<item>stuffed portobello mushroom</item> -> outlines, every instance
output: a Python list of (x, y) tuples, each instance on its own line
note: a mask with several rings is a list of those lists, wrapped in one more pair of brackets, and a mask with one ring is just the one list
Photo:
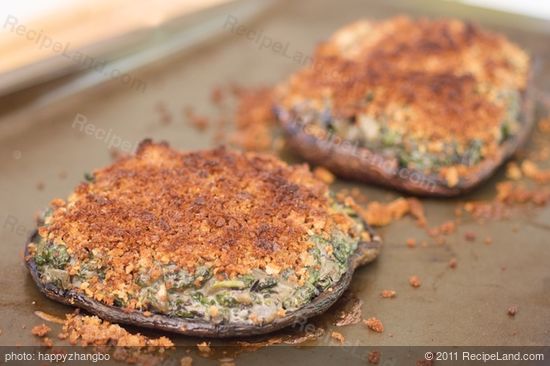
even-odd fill
[(468, 191), (490, 176), (526, 139), (533, 124), (530, 72), (530, 58), (525, 52), (502, 36), (457, 20), (413, 20), (406, 17), (398, 17), (383, 21), (358, 21), (341, 29), (317, 48), (312, 64), (294, 74), (276, 89), (276, 113), (294, 148), (309, 161), (321, 164), (342, 176), (385, 185), (414, 194), (433, 196), (452, 196)]
[(274, 331), (323, 312), (334, 303), (348, 286), (357, 267), (374, 259), (379, 251), (380, 239), (353, 210), (350, 203), (337, 201), (324, 183), (316, 179), (305, 165), (290, 166), (271, 156), (219, 149), (185, 153), (174, 151), (165, 144), (156, 144), (146, 140), (139, 147), (136, 155), (123, 158), (106, 168), (95, 171), (66, 200), (55, 199), (40, 220), (37, 231), (26, 246), (26, 263), (41, 292), (52, 299), (83, 308), (107, 320), (198, 336), (217, 337), (249, 336)]

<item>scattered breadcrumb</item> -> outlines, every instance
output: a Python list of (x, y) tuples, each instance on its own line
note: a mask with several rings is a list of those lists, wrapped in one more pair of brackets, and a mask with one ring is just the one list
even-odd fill
[(492, 244), (493, 243), (493, 239), (489, 236), (488, 236), (484, 239), (484, 243), (488, 245)]
[(161, 125), (168, 125), (172, 123), (173, 117), (165, 103), (161, 101), (158, 101), (155, 106), (155, 109), (159, 116), (159, 120)]
[(201, 132), (205, 131), (208, 127), (209, 125), (209, 121), (207, 117), (197, 115), (192, 107), (186, 107), (184, 110), (184, 114), (187, 120), (187, 123), (191, 126), (197, 130)]
[(396, 291), (392, 290), (383, 290), (381, 293), (381, 297), (386, 298), (394, 298), (396, 295)]
[(416, 247), (416, 240), (414, 238), (410, 238), (406, 240), (406, 243), (407, 247), (411, 248), (411, 249)]
[(212, 352), (210, 345), (205, 340), (204, 342), (197, 344), (197, 349), (198, 347), (199, 352), (206, 354), (208, 354)]
[(417, 360), (416, 365), (417, 366), (432, 366), (434, 364), (433, 360), (421, 359), (423, 360)]
[(235, 360), (231, 358), (227, 357), (219, 360), (220, 366), (235, 366)]
[(192, 357), (188, 356), (185, 356), (180, 359), (180, 366), (192, 366), (193, 362), (193, 361)]
[(131, 347), (136, 349), (157, 348), (161, 352), (174, 346), (173, 342), (164, 336), (156, 339), (149, 338), (138, 333), (133, 335), (120, 326), (101, 319), (96, 316), (84, 316), (76, 314), (68, 314), (59, 337), (61, 339), (67, 339), (71, 345), (79, 345), (84, 346), (93, 345), (97, 346), (112, 345), (120, 347)]
[(335, 178), (334, 174), (327, 169), (323, 167), (316, 167), (313, 171), (314, 176), (319, 179), (325, 183), (330, 185), (334, 182)]
[(210, 95), (210, 99), (212, 103), (218, 105), (222, 104), (225, 98), (225, 94), (223, 89), (219, 86), (217, 86), (212, 90)]
[(331, 333), (331, 337), (337, 341), (341, 344), (344, 344), (345, 340), (344, 336), (341, 333), (334, 331)]
[(421, 282), (418, 276), (414, 275), (410, 277), (409, 278), (409, 283), (412, 287), (417, 288), (421, 286)]
[(341, 189), (337, 194), (338, 200), (340, 201), (344, 201), (346, 197), (350, 196), (355, 202), (361, 205), (366, 205), (369, 201), (369, 199), (367, 195), (362, 192), (359, 188), (355, 187), (354, 187), (349, 190), (347, 189)]
[(381, 354), (379, 351), (372, 351), (368, 353), (368, 360), (369, 364), (377, 365), (380, 362)]
[(236, 130), (231, 137), (231, 142), (248, 151), (267, 151), (273, 148), (275, 139), (272, 130), (276, 122), (273, 110), (273, 93), (272, 88), (264, 87), (241, 90), (238, 93), (238, 106), (234, 118)]
[(378, 333), (382, 333), (384, 331), (384, 327), (381, 321), (375, 317), (371, 317), (366, 320), (363, 320), (364, 324), (370, 329)]
[(31, 333), (36, 336), (41, 337), (43, 337), (47, 335), (51, 330), (51, 328), (44, 324), (40, 324), (42, 325), (38, 325), (32, 328)]
[(53, 341), (48, 337), (44, 337), (42, 340), (42, 342), (45, 347), (52, 348), (53, 346)]
[(523, 175), (521, 170), (517, 164), (516, 162), (510, 162), (507, 166), (506, 172), (506, 176), (508, 179), (515, 180), (519, 180), (521, 179)]
[(450, 268), (455, 269), (457, 266), (457, 260), (456, 258), (452, 258), (452, 260), (451, 258), (448, 264)]
[(507, 311), (508, 315), (512, 317), (516, 315), (518, 311), (518, 309), (517, 305), (512, 305), (514, 306), (510, 306)]
[(541, 132), (546, 133), (550, 133), (550, 117), (545, 117), (547, 118), (542, 118), (538, 123), (538, 127)]
[(388, 203), (372, 202), (368, 204), (366, 209), (356, 204), (354, 208), (362, 218), (372, 226), (386, 226), (408, 214), (416, 218), (418, 225), (423, 226), (427, 225), (422, 204), (417, 199), (411, 198), (407, 199), (403, 198), (399, 198)]
[(543, 170), (538, 167), (533, 161), (528, 160), (524, 160), (521, 165), (521, 169), (523, 173), (526, 177), (531, 179), (541, 184), (545, 184), (550, 182), (550, 170)]
[(505, 182), (497, 184), (497, 200), (506, 204), (523, 203), (531, 202), (540, 206), (546, 205), (550, 200), (550, 190), (541, 188), (530, 190), (520, 185), (515, 185), (511, 182)]
[(475, 241), (477, 237), (477, 235), (475, 233), (471, 232), (467, 232), (464, 234), (464, 238), (468, 241)]

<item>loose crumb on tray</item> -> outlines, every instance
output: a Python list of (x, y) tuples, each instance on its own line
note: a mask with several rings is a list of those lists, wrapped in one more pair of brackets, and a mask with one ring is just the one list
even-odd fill
[(180, 366), (192, 366), (193, 362), (193, 361), (192, 357), (188, 356), (185, 356), (180, 359)]
[(211, 353), (212, 350), (211, 349), (210, 344), (205, 341), (201, 343), (199, 343), (198, 342), (197, 347), (200, 353), (207, 354)]
[(43, 337), (47, 335), (51, 330), (51, 328), (44, 324), (40, 324), (42, 325), (38, 325), (32, 328), (31, 333), (36, 336), (41, 337)]
[(517, 305), (513, 305), (508, 308), (507, 312), (509, 316), (513, 317), (517, 314), (518, 310), (518, 309)]
[(156, 348), (161, 352), (174, 346), (171, 340), (163, 336), (156, 339), (149, 338), (138, 333), (132, 334), (120, 326), (101, 319), (96, 316), (84, 316), (77, 314), (68, 314), (61, 332), (59, 338), (68, 340), (70, 344), (85, 346), (91, 345), (96, 346), (113, 345), (121, 347), (146, 348)]
[(371, 225), (379, 227), (386, 226), (408, 214), (412, 216), (417, 220), (417, 224), (422, 227), (426, 225), (426, 220), (423, 207), (419, 200), (412, 198), (407, 199), (403, 198), (399, 198), (388, 203), (372, 202), (368, 204), (366, 208), (364, 208), (356, 204), (353, 207), (362, 218)]
[(345, 338), (341, 333), (334, 331), (331, 334), (331, 338), (335, 339), (337, 341), (341, 344), (344, 344), (345, 340)]
[(384, 327), (381, 321), (375, 317), (371, 317), (366, 320), (364, 320), (364, 324), (370, 329), (378, 333), (382, 333), (384, 331)]
[(383, 290), (381, 293), (381, 297), (384, 298), (395, 298), (396, 294), (396, 291), (392, 290)]
[(48, 337), (44, 337), (42, 340), (42, 344), (46, 347), (51, 348), (53, 347), (53, 341)]
[(471, 232), (467, 232), (464, 234), (464, 238), (468, 241), (475, 241), (477, 237), (477, 235), (475, 233)]
[(323, 167), (316, 167), (313, 171), (314, 176), (320, 180), (330, 185), (334, 182), (335, 178), (334, 174), (327, 169)]
[(381, 354), (379, 351), (372, 351), (368, 353), (368, 360), (369, 364), (377, 365), (380, 362)]
[(412, 248), (411, 249), (416, 247), (416, 239), (412, 238), (410, 238), (406, 240), (406, 244), (408, 248)]
[(421, 286), (421, 282), (418, 276), (414, 275), (410, 277), (409, 278), (409, 283), (413, 288), (417, 288)]

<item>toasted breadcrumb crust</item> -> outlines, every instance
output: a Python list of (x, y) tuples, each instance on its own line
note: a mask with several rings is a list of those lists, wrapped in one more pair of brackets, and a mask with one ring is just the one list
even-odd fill
[[(484, 158), (498, 157), (500, 141), (500, 128), (508, 107), (505, 101), (497, 97), (500, 90), (524, 91), (526, 87), (529, 69), (529, 57), (524, 51), (504, 37), (459, 20), (443, 20), (413, 19), (401, 16), (382, 21), (357, 21), (339, 30), (327, 41), (318, 45), (312, 65), (299, 71), (277, 89), (276, 102), (286, 110), (293, 110), (296, 106), (305, 105), (321, 110), (329, 108), (334, 118), (355, 120), (363, 116), (376, 119), (382, 118), (387, 126), (417, 140), (428, 142), (420, 149), (437, 150), (446, 142), (457, 141), (465, 146), (475, 139), (482, 143)], [(451, 187), (466, 170), (466, 166), (459, 165), (460, 170), (441, 171), (442, 176), (448, 179)], [(374, 99), (362, 103), (368, 94)]]
[[(308, 250), (314, 245), (310, 240), (312, 234), (328, 238), (333, 229), (356, 235), (353, 231), (356, 224), (350, 217), (332, 209), (332, 202), (326, 184), (315, 178), (306, 165), (290, 166), (273, 157), (251, 153), (242, 154), (221, 148), (209, 151), (182, 153), (172, 150), (166, 145), (143, 141), (135, 156), (126, 157), (94, 173), (94, 182), (80, 184), (66, 202), (59, 199), (52, 201), (53, 213), (38, 233), (47, 241), (66, 246), (69, 254), (77, 260), (66, 268), (70, 275), (75, 274), (92, 250), (101, 260), (106, 273), (103, 282), (93, 277), (80, 288), (86, 295), (111, 305), (115, 297), (140, 292), (135, 280), (141, 271), (151, 273), (152, 277), (163, 275), (159, 264), (172, 263), (193, 273), (198, 266), (209, 266), (217, 276), (232, 278), (258, 268), (274, 274), (288, 267), (294, 269), (298, 281), (308, 273), (304, 270), (308, 257)], [(130, 300), (127, 308), (136, 308), (137, 304)]]

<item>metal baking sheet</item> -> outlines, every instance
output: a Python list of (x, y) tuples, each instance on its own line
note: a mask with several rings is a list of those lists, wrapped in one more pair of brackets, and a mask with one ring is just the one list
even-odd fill
[[(550, 89), (550, 39), (543, 26), (530, 28), (533, 23), (525, 20), (511, 21), (508, 15), (462, 7), (445, 2), (421, 1), (416, 4), (397, 2), (306, 0), (302, 1), (282, 1), (267, 14), (253, 23), (242, 24), (261, 35), (253, 39), (234, 32), (228, 24), (222, 39), (140, 72), (137, 76), (146, 83), (145, 91), (134, 90), (127, 85), (115, 81), (68, 99), (60, 105), (20, 113), (31, 127), (0, 137), (0, 309), (0, 345), (38, 345), (38, 340), (30, 334), (30, 328), (42, 322), (32, 313), (37, 310), (61, 316), (74, 310), (46, 299), (34, 286), (24, 266), (22, 256), (23, 245), (33, 226), (33, 214), (55, 197), (65, 197), (81, 180), (84, 173), (110, 163), (109, 145), (133, 147), (145, 137), (169, 141), (173, 147), (185, 150), (213, 147), (212, 133), (200, 133), (185, 123), (184, 106), (193, 105), (196, 111), (208, 115), (216, 115), (209, 98), (212, 88), (232, 82), (247, 86), (273, 84), (303, 66), (303, 57), (311, 54), (315, 45), (339, 27), (360, 17), (381, 18), (398, 14), (465, 17), (505, 33), (543, 61), (536, 82), (541, 95)], [(357, 271), (350, 292), (363, 301), (363, 317), (376, 316), (385, 324), (384, 334), (374, 333), (361, 324), (337, 328), (330, 325), (330, 314), (313, 321), (324, 329), (326, 335), (307, 345), (336, 345), (327, 334), (336, 329), (344, 335), (347, 343), (358, 346), (515, 345), (550, 345), (550, 208), (538, 208), (515, 214), (512, 220), (480, 223), (465, 218), (456, 233), (449, 236), (446, 245), (435, 245), (412, 219), (404, 219), (380, 230), (386, 243), (377, 262)], [(430, 225), (434, 226), (453, 218), (457, 203), (471, 199), (489, 199), (495, 195), (495, 184), (505, 176), (502, 169), (496, 177), (470, 195), (454, 200), (423, 200)], [(388, 201), (398, 193), (353, 182), (338, 181), (335, 189), (357, 187), (372, 200)], [(85, 121), (96, 130), (103, 129), (110, 137), (97, 138), (74, 124), (74, 120)], [(268, 362), (263, 351), (241, 355), (241, 363)], [(195, 345), (199, 340), (181, 336), (167, 335), (179, 345)], [(550, 137), (536, 132), (529, 146), (549, 144)], [(406, 239), (428, 240), (428, 247), (406, 248)], [(407, 283), (410, 275), (419, 275), (423, 285), (415, 290)], [(163, 103), (172, 117), (167, 124), (159, 115), (159, 103)], [(398, 291), (395, 299), (382, 299), (379, 294), (384, 288)], [(520, 311), (513, 319), (507, 315), (507, 307), (517, 305)], [(473, 242), (464, 240), (464, 232), (475, 232), (479, 238)], [(452, 256), (457, 258), (458, 266), (453, 270), (447, 265)], [(303, 350), (291, 356), (308, 359), (309, 351)], [(265, 45), (281, 42), (285, 52)], [(230, 13), (226, 13), (228, 22), (240, 22)], [(15, 106), (2, 104), (0, 110), (13, 110)], [(485, 236), (493, 239), (491, 246), (483, 243)], [(538, 115), (546, 113), (539, 104)], [(141, 331), (149, 335), (160, 335), (150, 331)]]

